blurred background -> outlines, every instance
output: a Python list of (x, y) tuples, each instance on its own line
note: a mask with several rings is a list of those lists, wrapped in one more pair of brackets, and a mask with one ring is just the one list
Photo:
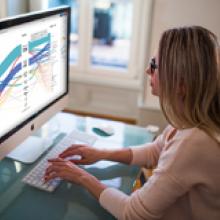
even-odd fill
[(77, 114), (94, 116), (108, 118), (127, 122), (144, 126), (151, 124), (157, 125), (162, 129), (166, 124), (160, 109), (159, 103), (157, 98), (152, 96), (148, 78), (144, 73), (150, 58), (156, 51), (161, 33), (168, 28), (177, 26), (194, 25), (201, 25), (209, 29), (213, 32), (220, 38), (220, 15), (219, 11), (220, 7), (220, 0), (156, 0), (37, 0), (1, 0), (0, 17), (2, 18), (16, 15), (32, 11), (43, 10), (63, 5), (68, 5), (72, 8), (71, 15), (70, 54), (70, 103), (66, 110)]

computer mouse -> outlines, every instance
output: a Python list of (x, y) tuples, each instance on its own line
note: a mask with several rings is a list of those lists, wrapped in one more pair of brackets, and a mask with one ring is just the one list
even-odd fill
[(98, 125), (92, 128), (93, 132), (94, 132), (99, 135), (102, 136), (112, 136), (114, 134), (114, 130), (112, 126), (108, 125)]

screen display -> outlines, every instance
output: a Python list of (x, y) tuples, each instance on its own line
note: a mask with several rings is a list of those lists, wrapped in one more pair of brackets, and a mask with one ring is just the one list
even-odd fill
[(66, 62), (67, 52), (67, 14), (64, 12), (39, 19), (0, 30), (0, 116), (0, 120), (1, 124), (0, 129), (0, 138), (8, 132), (32, 116), (51, 103), (67, 91), (67, 66)]

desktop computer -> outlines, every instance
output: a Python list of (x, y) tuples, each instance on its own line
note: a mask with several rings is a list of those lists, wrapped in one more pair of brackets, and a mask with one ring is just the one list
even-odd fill
[[(47, 121), (51, 116), (60, 111), (67, 105), (68, 91), (68, 73), (69, 45), (70, 7), (61, 7), (45, 11), (31, 13), (15, 17), (7, 18), (0, 21), (0, 116), (0, 159), (8, 155), (15, 159), (26, 162), (33, 162), (42, 152), (40, 152), (43, 148), (38, 147), (42, 144), (47, 145), (36, 137), (30, 136)], [(23, 142), (11, 155), (8, 153)], [(31, 161), (24, 157), (29, 157), (35, 155)]]

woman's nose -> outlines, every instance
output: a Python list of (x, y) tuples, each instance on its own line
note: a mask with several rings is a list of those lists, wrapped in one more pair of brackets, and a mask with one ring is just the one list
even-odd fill
[(147, 75), (151, 75), (151, 71), (149, 65), (145, 70), (145, 72)]

